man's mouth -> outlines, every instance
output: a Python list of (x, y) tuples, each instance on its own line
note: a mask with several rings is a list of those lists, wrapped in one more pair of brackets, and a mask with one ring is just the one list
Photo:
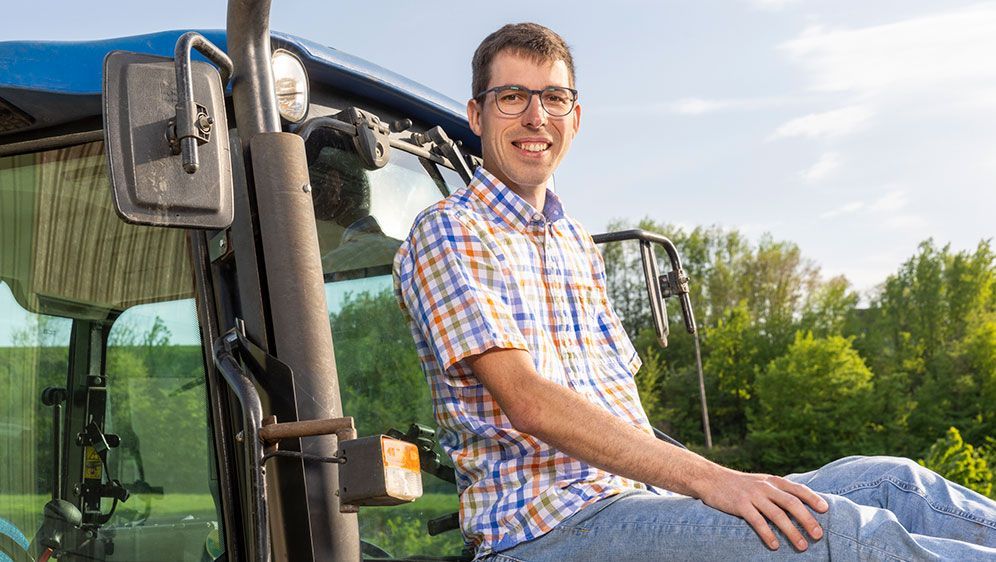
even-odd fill
[(526, 152), (537, 153), (545, 151), (551, 147), (551, 143), (543, 141), (513, 141), (512, 144), (518, 148)]

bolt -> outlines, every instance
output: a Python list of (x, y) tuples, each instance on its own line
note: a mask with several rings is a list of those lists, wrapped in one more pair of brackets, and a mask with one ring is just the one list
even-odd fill
[(200, 130), (205, 133), (210, 132), (211, 128), (214, 123), (214, 119), (211, 117), (203, 113), (200, 113), (197, 118), (197, 125)]
[(302, 188), (305, 193), (310, 193), (312, 188), (311, 188), (310, 184), (305, 184)]
[(219, 246), (222, 250), (223, 249), (226, 247), (226, 242), (225, 238), (221, 238), (219, 241)]
[(81, 488), (79, 483), (78, 485), (78, 483), (74, 485), (73, 490), (74, 495), (79, 496), (81, 492)]
[(100, 386), (104, 383), (103, 382), (102, 378), (98, 376), (94, 378), (94, 385), (96, 386)]

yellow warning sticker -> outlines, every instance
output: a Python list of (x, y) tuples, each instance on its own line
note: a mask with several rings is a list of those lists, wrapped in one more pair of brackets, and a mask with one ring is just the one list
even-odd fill
[(382, 437), (382, 449), (384, 466), (387, 467), (399, 468), (416, 472), (420, 471), (419, 464), (419, 455), (417, 447), (414, 444), (394, 439)]
[(86, 447), (83, 470), (83, 479), (91, 479), (100, 480), (102, 475), (102, 464), (99, 455), (93, 447)]

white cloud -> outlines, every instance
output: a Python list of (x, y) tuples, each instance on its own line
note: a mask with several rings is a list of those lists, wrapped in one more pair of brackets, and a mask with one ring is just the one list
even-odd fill
[(709, 100), (697, 98), (685, 98), (673, 102), (669, 107), (672, 112), (685, 115), (699, 115), (729, 108), (736, 103), (731, 100)]
[(837, 153), (833, 152), (827, 152), (822, 155), (816, 163), (801, 172), (801, 177), (808, 182), (816, 182), (826, 178), (840, 166), (840, 159)]
[(861, 210), (865, 207), (865, 203), (862, 201), (853, 201), (842, 206), (823, 213), (819, 217), (826, 219), (832, 218), (843, 215), (853, 214)]
[[(797, 101), (793, 99), (781, 96), (770, 96), (772, 97), (711, 99), (695, 97), (688, 97), (666, 102), (653, 104), (650, 109), (657, 112), (691, 116), (695, 116), (725, 111), (748, 110), (753, 110), (779, 106)], [(637, 106), (619, 106), (613, 109), (630, 109), (645, 112), (649, 109), (645, 104)]]
[(801, 3), (801, 0), (749, 0), (749, 4), (756, 9), (773, 12), (782, 10), (788, 6)]
[(908, 214), (889, 217), (882, 223), (886, 228), (892, 230), (915, 230), (924, 228), (928, 225), (928, 221), (922, 216), (914, 214)]
[(906, 192), (902, 190), (894, 190), (887, 193), (878, 199), (869, 206), (869, 210), (884, 212), (897, 211), (907, 206), (908, 200)]
[(789, 121), (780, 126), (771, 136), (768, 140), (797, 137), (816, 138), (838, 137), (856, 132), (867, 126), (868, 121), (872, 118), (873, 112), (863, 106), (851, 106), (825, 112), (809, 114)]
[(854, 29), (826, 29), (822, 27), (810, 27), (796, 38), (783, 44), (781, 48), (808, 72), (811, 88), (820, 91), (846, 91), (866, 95), (888, 93), (900, 95), (926, 91), (944, 94), (945, 101), (958, 96), (960, 91), (973, 91), (980, 85), (993, 84), (996, 79), (996, 65), (992, 65), (992, 55), (996, 50), (996, 3), (987, 2), (954, 11), (923, 16), (887, 24)]

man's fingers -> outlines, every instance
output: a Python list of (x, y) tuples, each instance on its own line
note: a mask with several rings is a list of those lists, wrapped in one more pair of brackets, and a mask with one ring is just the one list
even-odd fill
[(829, 506), (824, 499), (805, 485), (799, 484), (783, 478), (776, 478), (773, 483), (778, 488), (799, 498), (816, 511), (822, 513), (826, 512)]
[(762, 514), (775, 525), (798, 550), (803, 551), (808, 547), (808, 543), (799, 530), (793, 523), (785, 511), (778, 505), (770, 501), (763, 501), (758, 507)]
[(773, 496), (772, 501), (784, 510), (788, 512), (795, 520), (814, 540), (818, 540), (823, 537), (823, 532), (818, 522), (806, 506), (797, 497), (785, 492), (779, 492)]
[(779, 549), (779, 544), (775, 535), (769, 526), (767, 521), (754, 506), (750, 506), (746, 513), (739, 514), (755, 531), (759, 537), (770, 549), (775, 550)]

